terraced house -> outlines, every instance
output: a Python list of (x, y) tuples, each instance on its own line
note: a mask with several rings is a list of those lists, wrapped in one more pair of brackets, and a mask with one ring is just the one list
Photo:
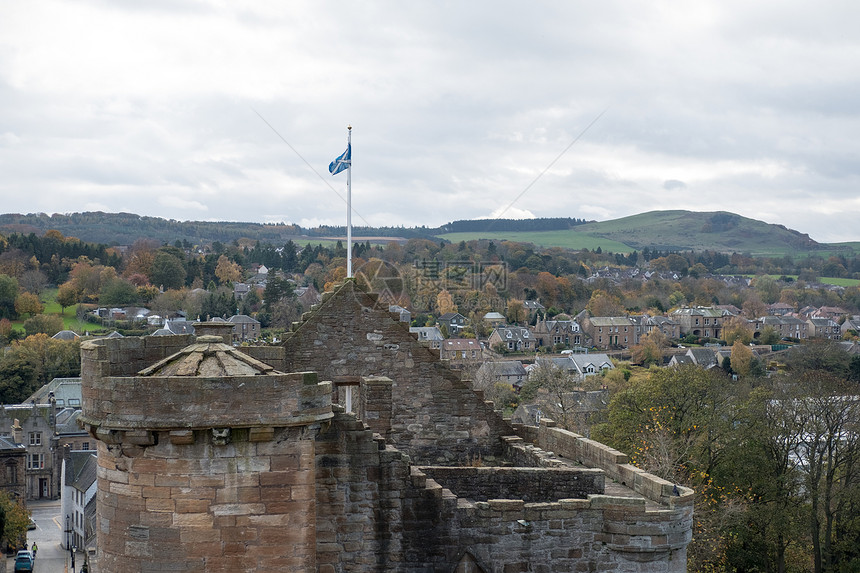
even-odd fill
[(699, 337), (712, 338), (722, 338), (722, 326), (726, 316), (724, 311), (711, 307), (686, 307), (677, 310), (671, 313), (670, 317), (680, 325), (680, 332), (681, 336), (692, 335)]

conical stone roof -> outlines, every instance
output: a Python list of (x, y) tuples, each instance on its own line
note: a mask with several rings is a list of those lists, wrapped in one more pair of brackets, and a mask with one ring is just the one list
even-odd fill
[(247, 355), (224, 343), (222, 336), (204, 335), (197, 338), (195, 343), (139, 372), (138, 376), (169, 377), (207, 377), (273, 375), (281, 374), (272, 367)]

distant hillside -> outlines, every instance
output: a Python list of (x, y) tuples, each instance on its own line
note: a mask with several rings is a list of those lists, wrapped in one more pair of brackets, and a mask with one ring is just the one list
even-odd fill
[[(826, 250), (844, 252), (855, 250), (851, 244), (833, 245), (819, 244), (806, 235), (779, 225), (766, 223), (727, 212), (695, 212), (679, 211), (655, 211), (605, 222), (589, 222), (574, 218), (552, 218), (521, 220), (488, 220), (454, 221), (438, 228), (416, 227), (355, 227), (352, 234), (356, 238), (371, 237), (386, 240), (401, 240), (413, 238), (441, 238), (453, 241), (480, 239), (507, 240), (533, 243), (540, 246), (611, 251), (621, 253), (647, 248), (662, 250), (689, 251), (714, 250), (724, 252), (740, 252), (767, 256), (796, 255), (814, 252), (821, 254)], [(84, 241), (112, 245), (129, 245), (143, 237), (171, 244), (178, 240), (200, 245), (216, 241), (227, 243), (242, 238), (283, 245), (287, 240), (317, 242), (321, 237), (334, 238), (345, 237), (345, 227), (325, 226), (311, 229), (289, 224), (264, 224), (245, 222), (184, 222), (124, 213), (87, 212), (62, 215), (30, 214), (0, 214), (0, 233), (35, 233), (39, 235), (53, 228), (68, 237), (76, 237)]]
[(806, 235), (777, 224), (771, 224), (727, 212), (696, 212), (677, 210), (673, 211), (655, 211), (609, 221), (582, 223), (565, 230), (506, 231), (499, 228), (492, 228), (482, 231), (439, 233), (438, 237), (453, 241), (476, 239), (508, 240), (533, 243), (543, 247), (558, 247), (574, 249), (594, 249), (599, 246), (602, 250), (623, 253), (646, 248), (664, 251), (697, 251), (710, 250), (728, 253), (734, 252), (765, 256), (801, 255), (811, 253), (822, 254), (828, 252), (850, 252), (855, 250), (851, 244), (829, 245), (818, 243)]
[(664, 250), (714, 250), (724, 252), (744, 252), (764, 255), (795, 254), (799, 251), (813, 251), (824, 247), (808, 236), (780, 225), (767, 223), (726, 212), (694, 212), (678, 210), (674, 211), (655, 211), (609, 221), (590, 223), (578, 227), (577, 232), (621, 242), (637, 249), (646, 247)]

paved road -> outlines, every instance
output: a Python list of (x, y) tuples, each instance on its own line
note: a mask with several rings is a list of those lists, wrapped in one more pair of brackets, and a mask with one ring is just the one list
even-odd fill
[[(61, 548), (60, 543), (63, 534), (60, 517), (61, 511), (60, 501), (28, 501), (28, 507), (32, 513), (32, 518), (37, 523), (37, 528), (28, 532), (28, 543), (36, 542), (38, 547), (37, 556), (33, 573), (67, 573), (69, 562), (69, 552)], [(83, 553), (79, 552), (76, 558), (76, 566), (75, 571), (79, 572), (83, 557)], [(7, 572), (12, 573), (14, 569), (14, 559), (6, 559)]]

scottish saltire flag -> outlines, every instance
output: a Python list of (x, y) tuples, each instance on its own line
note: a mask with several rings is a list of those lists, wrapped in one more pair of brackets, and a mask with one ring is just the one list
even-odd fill
[(332, 175), (335, 175), (351, 166), (351, 144), (348, 144), (346, 151), (329, 164), (329, 170)]

